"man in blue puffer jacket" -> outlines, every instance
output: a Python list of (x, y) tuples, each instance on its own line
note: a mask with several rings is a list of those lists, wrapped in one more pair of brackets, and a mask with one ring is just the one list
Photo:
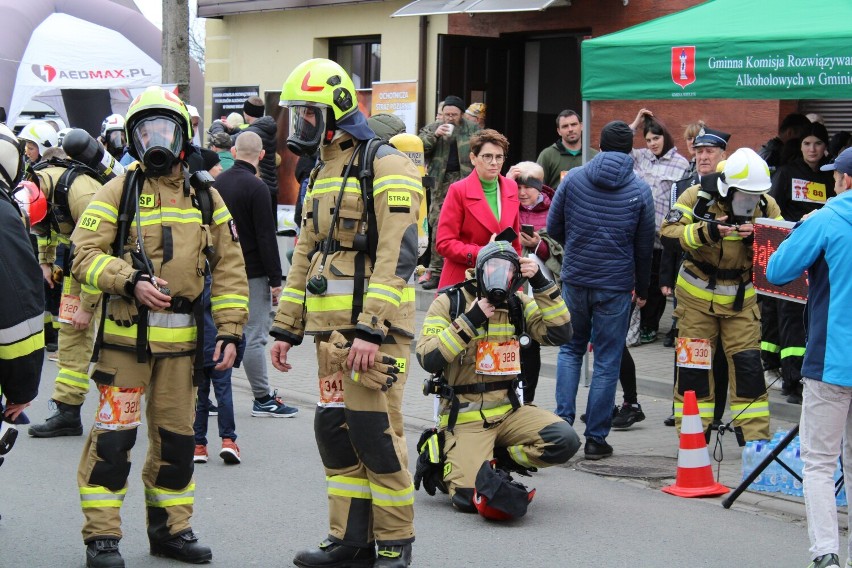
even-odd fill
[(605, 441), (610, 429), (621, 357), (627, 332), (632, 292), (636, 293), (639, 308), (647, 296), (655, 228), (653, 199), (649, 186), (634, 174), (632, 157), (633, 132), (625, 122), (615, 121), (604, 126), (601, 134), (600, 153), (584, 166), (570, 171), (559, 185), (548, 215), (547, 231), (556, 241), (565, 243), (561, 275), (563, 283), (562, 294), (574, 324), (574, 335), (571, 342), (561, 347), (557, 362), (556, 413), (573, 425), (576, 411), (575, 404), (582, 360), (590, 339), (594, 342), (594, 371), (586, 408), (585, 459), (599, 459), (612, 456), (612, 447)]

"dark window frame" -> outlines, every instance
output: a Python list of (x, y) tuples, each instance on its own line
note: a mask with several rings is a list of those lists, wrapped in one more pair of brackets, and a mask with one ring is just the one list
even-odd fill
[[(359, 36), (335, 38), (329, 39), (329, 58), (339, 63), (354, 80), (356, 89), (371, 89), (373, 81), (379, 81), (381, 69), (381, 35), (372, 35), (370, 36)], [(352, 48), (361, 46), (362, 50), (360, 61), (352, 63), (361, 67), (355, 68), (346, 62), (342, 61), (338, 50), (342, 48)], [(378, 46), (377, 62), (374, 62), (373, 46)], [(361, 78), (363, 84), (358, 84), (357, 78)]]

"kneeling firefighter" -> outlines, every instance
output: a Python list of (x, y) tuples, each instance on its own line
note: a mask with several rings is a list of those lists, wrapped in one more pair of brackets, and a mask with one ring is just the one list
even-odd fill
[[(516, 390), (522, 373), (520, 351), (534, 340), (547, 345), (559, 345), (570, 341), (572, 333), (569, 313), (557, 286), (543, 275), (534, 260), (520, 257), (508, 242), (496, 241), (485, 246), (478, 254), (475, 268), (467, 271), (468, 280), (449, 289), (436, 298), (426, 316), (416, 350), (419, 365), (434, 375), (425, 385), (424, 394), (439, 394), (440, 403), (438, 428), (425, 431), (417, 448), (420, 453), (415, 480), (417, 488), (422, 481), (427, 492), (434, 494), (436, 487), (450, 494), (453, 505), (462, 512), (478, 512), (485, 517), (499, 520), (523, 515), (532, 495), (511, 479), (506, 470), (526, 474), (537, 469), (567, 462), (581, 446), (573, 427), (553, 413), (531, 405), (520, 405)], [(532, 297), (515, 291), (527, 277), (533, 293)]]
[(196, 351), (203, 329), (202, 293), (207, 262), (212, 272), (212, 315), (217, 328), (216, 369), (227, 369), (233, 364), (248, 314), (248, 290), (243, 258), (232, 218), (220, 196), (202, 174), (189, 175), (184, 161), (191, 137), (190, 117), (182, 100), (160, 87), (150, 87), (131, 102), (126, 119), (127, 139), (139, 164), (109, 182), (93, 196), (72, 234), (72, 274), (83, 284), (97, 288), (107, 297), (104, 316), (95, 349), (97, 361), (91, 376), (101, 396), (94, 424), (85, 443), (77, 475), (81, 504), (85, 519), (82, 531), (88, 567), (124, 567), (117, 545), (122, 536), (120, 510), (127, 488), (131, 453), (142, 418), (142, 397), (144, 393), (149, 443), (142, 474), (147, 512), (147, 532), (151, 554), (191, 563), (207, 562), (213, 557), (209, 547), (201, 545), (191, 528), (195, 487), (193, 476), (195, 379), (201, 377), (203, 361)]
[(677, 278), (675, 292), (677, 307), (673, 315), (678, 319), (680, 332), (676, 347), (677, 378), (674, 395), (675, 419), (679, 430), (683, 411), (683, 394), (689, 390), (695, 391), (703, 426), (708, 435), (714, 412), (714, 382), (709, 379), (713, 350), (719, 338), (733, 372), (729, 385), (731, 415), (742, 446), (745, 440), (769, 439), (769, 408), (760, 353), (760, 313), (752, 283), (754, 227), (756, 217), (782, 218), (776, 201), (767, 194), (771, 186), (768, 166), (752, 149), (740, 148), (726, 161), (722, 172), (702, 176), (700, 183), (688, 188), (679, 198), (662, 225), (661, 236), (674, 241), (685, 253)]
[[(374, 566), (378, 568), (401, 568), (410, 564), (414, 529), (414, 490), (408, 464), (401, 408), (415, 317), (413, 279), (418, 253), (417, 215), (423, 195), (420, 175), (412, 161), (394, 148), (378, 141), (358, 108), (353, 81), (336, 62), (316, 58), (298, 65), (282, 85), (281, 105), (289, 107), (291, 126), (288, 147), (299, 154), (319, 153), (318, 167), (313, 170), (305, 196), (300, 236), (270, 334), (276, 339), (271, 350), (272, 365), (283, 373), (291, 370), (287, 352), (302, 342), (305, 334), (314, 335), (319, 367), (320, 398), (313, 427), (326, 475), (329, 512), (329, 535), (317, 548), (298, 552), (293, 561), (299, 567)], [(327, 348), (336, 329), (349, 341), (346, 373), (329, 374)], [(397, 385), (385, 390), (386, 382), (369, 380), (369, 376), (386, 356), (395, 359)]]

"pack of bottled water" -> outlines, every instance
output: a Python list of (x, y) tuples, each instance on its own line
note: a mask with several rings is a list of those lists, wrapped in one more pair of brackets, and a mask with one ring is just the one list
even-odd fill
[[(778, 492), (788, 495), (799, 497), (803, 497), (803, 490), (802, 481), (804, 464), (801, 456), (800, 439), (797, 435), (788, 445), (778, 457), (793, 471), (798, 475), (799, 480), (774, 460), (757, 476), (748, 489), (755, 491), (770, 492)], [(742, 475), (743, 481), (773, 451), (788, 432), (778, 429), (770, 441), (751, 441), (747, 442), (742, 455)], [(837, 506), (847, 507), (846, 489), (844, 485), (836, 497)], [(841, 464), (839, 460), (834, 475), (835, 487), (842, 475)]]

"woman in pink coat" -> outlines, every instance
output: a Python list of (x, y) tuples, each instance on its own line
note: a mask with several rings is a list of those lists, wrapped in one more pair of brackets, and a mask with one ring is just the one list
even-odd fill
[(475, 267), (479, 250), (507, 228), (514, 230), (513, 247), (521, 254), (518, 185), (500, 174), (510, 144), (504, 136), (493, 129), (484, 129), (470, 139), (470, 158), (475, 170), (470, 175), (450, 186), (440, 214), (436, 238), (436, 250), (445, 260), (438, 288), (442, 289), (465, 280), (466, 269)]

